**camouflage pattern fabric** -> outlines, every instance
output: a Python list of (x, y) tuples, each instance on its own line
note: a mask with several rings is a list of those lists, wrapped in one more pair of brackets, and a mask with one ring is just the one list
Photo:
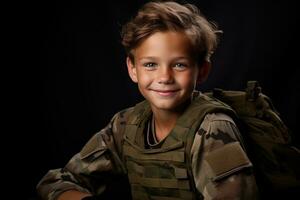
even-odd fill
[(213, 114), (207, 114), (202, 123), (195, 137), (191, 151), (192, 157), (192, 168), (196, 187), (202, 194), (205, 200), (210, 199), (257, 199), (257, 189), (255, 179), (252, 170), (252, 164), (248, 159), (242, 147), (243, 145), (242, 139), (236, 126), (232, 119), (227, 115), (221, 113)]
[[(208, 114), (203, 121), (194, 139), (191, 151), (192, 159), (192, 169), (194, 177), (194, 181), (197, 189), (204, 199), (256, 199), (256, 186), (254, 177), (252, 173), (251, 166), (252, 166), (240, 144), (241, 139), (238, 131), (233, 121), (229, 116), (222, 114)], [(122, 154), (123, 134), (126, 122), (133, 109), (131, 108), (120, 112), (115, 115), (107, 126), (91, 138), (79, 153), (74, 156), (67, 164), (64, 168), (51, 170), (44, 176), (37, 186), (37, 190), (40, 196), (44, 199), (56, 199), (62, 193), (68, 190), (76, 190), (90, 193), (97, 196), (105, 191), (114, 191), (124, 190), (124, 195), (117, 193), (125, 198), (122, 199), (131, 199), (130, 194), (126, 193), (130, 190), (127, 179), (127, 170), (122, 160), (123, 156)]]

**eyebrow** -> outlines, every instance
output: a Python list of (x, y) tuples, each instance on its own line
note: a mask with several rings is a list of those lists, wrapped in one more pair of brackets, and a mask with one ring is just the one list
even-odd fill
[[(149, 56), (145, 56), (147, 57), (143, 57), (139, 58), (139, 60), (148, 59), (157, 59), (160, 57)], [(175, 57), (171, 59), (173, 60), (188, 59), (190, 58), (183, 56), (178, 56), (180, 57)]]
[(146, 59), (157, 59), (159, 57), (148, 56), (147, 57), (143, 57), (139, 58), (139, 60)]

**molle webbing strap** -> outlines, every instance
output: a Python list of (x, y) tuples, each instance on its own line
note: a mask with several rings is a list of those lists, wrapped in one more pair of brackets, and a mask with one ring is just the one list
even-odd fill
[(181, 189), (188, 190), (190, 189), (189, 180), (185, 179), (186, 180), (182, 180), (163, 178), (148, 178), (131, 174), (128, 175), (128, 176), (131, 183), (134, 184), (141, 184), (142, 186), (154, 188), (164, 188)]
[(194, 194), (189, 191), (183, 190), (176, 192), (175, 193), (173, 189), (158, 188), (161, 194), (159, 195), (157, 194), (151, 195), (151, 197), (147, 195), (146, 189), (142, 187), (139, 186), (141, 185), (132, 184), (132, 190), (136, 191), (135, 192), (135, 195), (133, 196), (133, 200), (174, 200), (185, 200), (194, 199), (193, 195)]
[[(143, 165), (145, 166), (140, 165), (133, 161), (128, 161), (127, 163), (127, 167), (138, 173), (146, 177), (149, 177), (149, 174), (153, 176), (154, 176), (155, 173), (157, 177), (159, 175), (156, 170), (157, 170), (156, 167), (155, 167), (148, 165)], [(187, 179), (188, 177), (186, 168), (179, 167), (174, 165), (170, 165), (171, 173), (170, 171), (166, 172), (162, 172), (166, 175), (168, 173), (172, 174), (178, 179)], [(164, 170), (163, 168), (162, 170)]]
[(125, 145), (123, 149), (124, 153), (124, 155), (129, 155), (127, 156), (138, 158), (141, 160), (154, 160), (169, 161), (184, 162), (185, 160), (184, 151), (169, 151), (158, 153), (148, 153), (146, 154), (136, 150), (136, 149), (131, 146), (127, 145)]

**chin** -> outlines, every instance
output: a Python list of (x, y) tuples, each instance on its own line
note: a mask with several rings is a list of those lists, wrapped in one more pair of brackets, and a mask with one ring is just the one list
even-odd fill
[(176, 111), (182, 109), (188, 100), (190, 98), (186, 97), (179, 96), (167, 97), (158, 97), (155, 95), (151, 96), (151, 95), (144, 96), (150, 104), (152, 108), (154, 108), (159, 110), (172, 111)]
[(163, 110), (167, 110), (165, 111), (169, 110), (167, 111), (175, 110), (176, 106), (168, 105), (158, 105), (160, 106), (153, 105), (158, 109)]
[(179, 109), (181, 106), (182, 108), (183, 103), (179, 103), (178, 101), (176, 102), (166, 102), (152, 103), (152, 106), (156, 108), (156, 109), (168, 111), (175, 111)]

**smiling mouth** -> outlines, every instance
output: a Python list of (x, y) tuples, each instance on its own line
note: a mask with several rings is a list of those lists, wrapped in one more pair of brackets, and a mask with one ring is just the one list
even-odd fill
[(156, 90), (152, 89), (152, 91), (163, 97), (171, 97), (175, 95), (179, 90)]

